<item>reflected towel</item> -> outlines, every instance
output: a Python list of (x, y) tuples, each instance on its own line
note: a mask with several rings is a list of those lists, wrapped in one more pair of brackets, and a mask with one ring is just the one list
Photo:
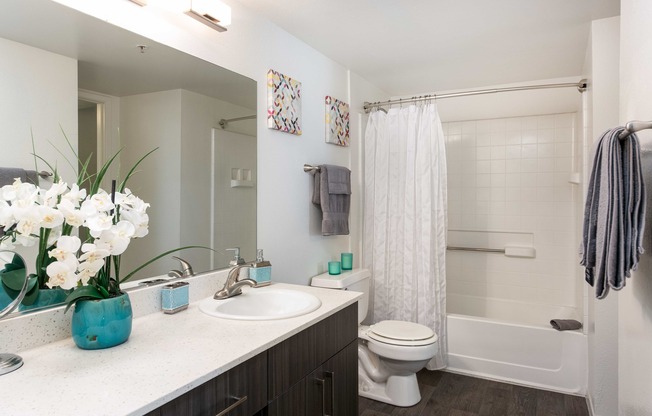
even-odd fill
[(344, 167), (329, 165), (320, 165), (320, 169), (311, 172), (314, 176), (314, 189), (312, 198), (312, 202), (321, 208), (322, 214), (322, 235), (348, 235), (349, 231), (348, 216), (349, 218), (351, 189), (350, 180), (350, 170)]
[(618, 290), (625, 286), (626, 278), (631, 276), (631, 270), (636, 270), (643, 249), (642, 245), (645, 217), (645, 191), (640, 156), (640, 147), (636, 134), (631, 134), (623, 141), (618, 137), (625, 128), (620, 127), (604, 132), (596, 145), (592, 171), (590, 177), (585, 208), (580, 264), (585, 266), (585, 279), (591, 286), (595, 286), (596, 298), (605, 298), (610, 288)]
[(25, 170), (20, 168), (12, 168), (0, 167), (0, 186), (10, 185), (14, 183), (15, 179), (18, 178), (23, 182), (27, 182), (27, 175)]
[(554, 319), (549, 322), (553, 328), (559, 331), (572, 330), (577, 330), (582, 328), (582, 324), (578, 321), (573, 319)]

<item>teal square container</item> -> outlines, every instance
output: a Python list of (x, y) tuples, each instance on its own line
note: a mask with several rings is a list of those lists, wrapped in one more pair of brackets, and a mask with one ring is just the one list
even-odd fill
[(189, 284), (186, 282), (178, 282), (166, 285), (162, 287), (161, 294), (162, 308), (164, 313), (171, 314), (181, 311), (187, 308), (189, 303)]
[(250, 268), (249, 273), (249, 278), (257, 282), (257, 284), (260, 286), (272, 283), (271, 282), (271, 266), (266, 266), (262, 267), (254, 267)]

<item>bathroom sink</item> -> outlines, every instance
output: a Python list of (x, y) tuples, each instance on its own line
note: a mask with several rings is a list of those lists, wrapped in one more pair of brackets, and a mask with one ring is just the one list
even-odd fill
[(216, 300), (212, 298), (205, 299), (199, 304), (199, 308), (202, 312), (215, 317), (238, 320), (274, 320), (290, 318), (303, 315), (318, 309), (321, 305), (320, 299), (311, 294), (295, 290), (275, 288), (271, 286), (261, 288), (243, 288), (243, 294), (224, 300)]

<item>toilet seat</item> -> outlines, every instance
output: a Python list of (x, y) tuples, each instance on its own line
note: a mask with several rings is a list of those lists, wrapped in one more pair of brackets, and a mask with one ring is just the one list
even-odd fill
[(426, 326), (410, 322), (390, 320), (385, 320), (370, 326), (366, 334), (370, 339), (387, 344), (401, 346), (422, 346), (432, 344), (436, 342), (438, 338), (434, 331)]

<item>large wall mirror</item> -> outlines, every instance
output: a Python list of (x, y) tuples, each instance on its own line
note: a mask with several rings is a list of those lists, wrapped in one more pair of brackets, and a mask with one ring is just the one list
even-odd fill
[[(120, 156), (109, 176), (122, 178), (138, 159), (153, 148), (159, 148), (142, 163), (128, 185), (132, 192), (150, 204), (149, 236), (132, 242), (122, 261), (121, 269), (127, 272), (166, 250), (189, 245), (209, 246), (212, 250), (192, 249), (177, 254), (192, 263), (195, 273), (226, 267), (233, 256), (224, 249), (237, 246), (246, 260), (254, 260), (256, 245), (256, 82), (250, 79), (48, 0), (9, 0), (4, 2), (0, 20), (0, 118), (2, 151), (0, 155), (0, 168), (20, 168), (33, 170), (32, 137), (38, 154), (54, 164), (67, 182), (73, 183), (78, 167), (64, 161), (65, 152), (72, 153), (63, 134), (83, 159), (92, 154), (94, 170), (121, 148)], [(136, 279), (159, 276), (179, 267), (175, 260), (167, 257), (144, 269)], [(33, 268), (34, 253), (22, 249), (29, 269)], [(41, 162), (37, 170), (48, 170)]]

